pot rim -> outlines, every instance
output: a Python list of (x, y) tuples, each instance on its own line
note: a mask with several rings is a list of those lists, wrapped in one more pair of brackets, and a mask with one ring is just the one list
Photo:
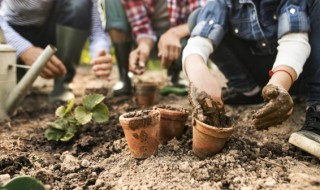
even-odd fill
[(219, 138), (228, 138), (234, 131), (234, 126), (232, 125), (229, 127), (224, 128), (220, 128), (215, 126), (212, 126), (202, 122), (195, 118), (192, 118), (196, 121), (194, 127), (199, 131), (207, 135), (213, 136)]
[[(122, 127), (123, 127), (127, 129), (131, 129), (135, 130), (138, 125), (139, 126), (138, 128), (142, 127), (146, 127), (150, 125), (150, 126), (158, 122), (160, 122), (160, 112), (157, 110), (143, 110), (148, 112), (148, 115), (143, 117), (137, 117), (125, 118), (125, 115), (129, 114), (137, 111), (128, 112), (123, 114), (119, 117), (119, 121)], [(152, 122), (144, 122), (148, 119), (152, 120), (150, 121)], [(133, 127), (129, 127), (132, 126), (133, 126)]]
[(166, 109), (167, 108), (162, 108), (156, 107), (155, 110), (159, 110), (160, 114), (160, 117), (163, 118), (173, 120), (182, 121), (187, 119), (189, 114), (189, 111), (184, 112), (182, 111)]

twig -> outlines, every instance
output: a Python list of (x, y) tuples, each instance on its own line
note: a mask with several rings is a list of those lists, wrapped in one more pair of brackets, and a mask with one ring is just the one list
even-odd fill
[(272, 161), (270, 161), (260, 157), (257, 158), (259, 159), (266, 162), (277, 166), (283, 168), (284, 166), (279, 164)]

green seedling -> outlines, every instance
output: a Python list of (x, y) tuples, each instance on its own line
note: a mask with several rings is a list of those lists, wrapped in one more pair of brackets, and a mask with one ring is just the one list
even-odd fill
[(48, 123), (49, 127), (45, 132), (45, 136), (48, 140), (61, 141), (68, 141), (73, 138), (78, 131), (81, 126), (86, 124), (92, 121), (98, 123), (103, 123), (109, 121), (109, 111), (107, 106), (102, 102), (105, 98), (103, 95), (97, 94), (92, 94), (84, 97), (81, 105), (77, 106), (73, 110), (75, 100), (73, 99), (69, 101), (67, 107), (63, 106), (58, 107), (55, 114), (58, 118), (53, 122)]
[(16, 177), (11, 180), (6, 184), (4, 186), (0, 186), (0, 190), (45, 190), (44, 186), (43, 186), (42, 182), (32, 177), (28, 176), (19, 176), (21, 177)]

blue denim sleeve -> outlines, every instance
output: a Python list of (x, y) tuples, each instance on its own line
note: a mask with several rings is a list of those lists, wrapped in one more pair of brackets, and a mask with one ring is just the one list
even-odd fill
[(278, 9), (278, 38), (281, 38), (284, 34), (289, 33), (309, 32), (310, 28), (310, 23), (309, 18), (307, 14), (307, 0), (281, 0), (280, 5)]
[(196, 23), (196, 24), (191, 33), (191, 36), (199, 36), (210, 39), (215, 47), (220, 43), (223, 37), (227, 31), (228, 29), (228, 23), (227, 25), (228, 19), (228, 8), (226, 3), (225, 0), (209, 0), (205, 6), (200, 10), (197, 16)]

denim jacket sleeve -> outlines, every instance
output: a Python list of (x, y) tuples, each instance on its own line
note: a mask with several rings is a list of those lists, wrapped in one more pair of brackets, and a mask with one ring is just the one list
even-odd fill
[(227, 31), (228, 29), (228, 9), (225, 0), (209, 0), (205, 6), (199, 11), (196, 21), (197, 24), (195, 26), (192, 31), (191, 36), (199, 36), (210, 39), (215, 47), (220, 43), (223, 37)]
[(278, 38), (281, 38), (284, 34), (289, 33), (309, 32), (310, 28), (310, 22), (307, 13), (307, 0), (281, 0), (280, 5), (278, 8)]

